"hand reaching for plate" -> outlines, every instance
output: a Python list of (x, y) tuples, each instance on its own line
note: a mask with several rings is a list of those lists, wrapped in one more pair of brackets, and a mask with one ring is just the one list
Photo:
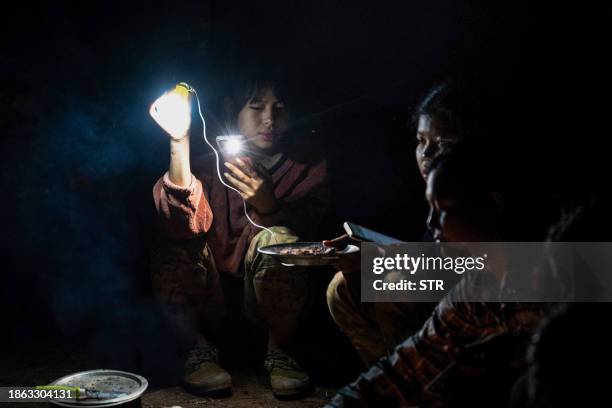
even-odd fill
[(360, 270), (361, 262), (361, 258), (360, 251), (342, 253), (341, 251), (345, 249), (349, 245), (354, 245), (360, 248), (362, 242), (345, 234), (341, 236), (330, 240), (325, 240), (321, 243), (326, 246), (336, 248), (339, 259), (334, 264), (337, 270), (341, 271), (345, 274), (350, 274)]

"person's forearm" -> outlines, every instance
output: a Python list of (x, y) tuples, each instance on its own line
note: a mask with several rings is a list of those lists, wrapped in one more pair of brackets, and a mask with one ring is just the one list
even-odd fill
[(170, 154), (169, 177), (170, 181), (175, 184), (182, 187), (188, 187), (191, 183), (190, 155), (189, 136), (187, 136), (182, 139), (177, 141), (175, 140), (171, 140), (170, 145)]

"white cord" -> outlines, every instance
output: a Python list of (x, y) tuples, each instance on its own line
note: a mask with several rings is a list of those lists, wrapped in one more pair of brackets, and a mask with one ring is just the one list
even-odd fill
[[(215, 155), (216, 161), (216, 168), (218, 177), (220, 181), (223, 185), (239, 194), (242, 198), (241, 192), (232, 186), (225, 183), (221, 175), (220, 168), (220, 160), (219, 155), (215, 147), (211, 144), (207, 138), (206, 133), (206, 125), (205, 120), (202, 113), (199, 98), (197, 92), (194, 88), (189, 85), (185, 83), (180, 83), (187, 86), (189, 92), (193, 93), (196, 99), (198, 110), (199, 115), (202, 121), (203, 129), (203, 137), (206, 143), (210, 146), (213, 151)], [(245, 215), (248, 221), (254, 226), (261, 229), (268, 231), (274, 239), (275, 234), (272, 230), (268, 228), (258, 224), (253, 221), (248, 214), (246, 202), (243, 198), (243, 206)]]

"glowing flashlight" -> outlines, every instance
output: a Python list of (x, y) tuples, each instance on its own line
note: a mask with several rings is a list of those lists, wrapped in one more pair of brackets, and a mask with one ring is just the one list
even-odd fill
[(216, 138), (217, 144), (224, 156), (229, 157), (234, 157), (238, 155), (243, 149), (244, 141), (244, 137), (241, 135), (229, 135), (225, 136), (219, 136)]
[(152, 104), (149, 112), (153, 119), (175, 140), (179, 140), (186, 136), (190, 126), (191, 118), (191, 95), (192, 89), (187, 83), (181, 83), (176, 85), (174, 89), (165, 93)]

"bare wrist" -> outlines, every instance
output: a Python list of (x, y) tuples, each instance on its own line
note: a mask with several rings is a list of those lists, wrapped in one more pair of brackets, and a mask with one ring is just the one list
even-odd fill
[(179, 140), (171, 139), (170, 146), (170, 158), (169, 175), (170, 181), (179, 186), (186, 187), (190, 185), (191, 181), (190, 157), (189, 138), (187, 136)]
[(189, 149), (189, 135), (186, 135), (186, 136), (179, 139), (170, 138), (170, 142), (171, 152), (175, 150), (182, 150)]

